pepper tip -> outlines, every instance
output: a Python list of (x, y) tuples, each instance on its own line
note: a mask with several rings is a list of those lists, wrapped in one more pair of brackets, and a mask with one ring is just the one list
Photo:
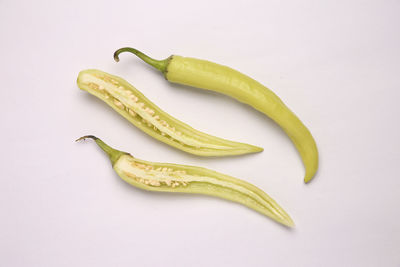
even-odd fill
[(295, 223), (291, 220), (287, 222), (286, 226), (290, 228), (295, 228)]
[(314, 177), (314, 174), (310, 175), (308, 175), (306, 174), (304, 178), (304, 183), (308, 184)]
[(295, 224), (291, 217), (287, 214), (285, 214), (284, 218), (280, 219), (279, 222), (286, 227), (291, 228), (295, 228)]
[(261, 147), (257, 147), (256, 145), (255, 150), (257, 152), (263, 152), (264, 150), (265, 149)]

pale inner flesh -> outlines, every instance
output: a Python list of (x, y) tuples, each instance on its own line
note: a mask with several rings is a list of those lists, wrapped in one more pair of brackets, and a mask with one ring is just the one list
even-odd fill
[(121, 86), (116, 80), (106, 76), (87, 73), (81, 76), (81, 82), (93, 90), (101, 94), (101, 97), (108, 102), (112, 102), (117, 107), (126, 111), (132, 118), (136, 118), (140, 124), (144, 124), (153, 129), (158, 134), (169, 137), (173, 141), (179, 142), (184, 145), (199, 148), (226, 149), (232, 149), (232, 147), (207, 143), (202, 142), (184, 134), (178, 129), (169, 125), (166, 121), (162, 119), (162, 114), (156, 114), (155, 110), (149, 107), (146, 107), (144, 103), (135, 95), (133, 90)]
[(253, 199), (260, 204), (263, 203), (264, 208), (268, 208), (265, 205), (271, 206), (267, 209), (271, 209), (280, 214), (271, 205), (267, 204), (267, 200), (261, 197), (256, 193), (249, 189), (239, 184), (234, 183), (230, 181), (215, 177), (210, 176), (196, 175), (188, 174), (184, 169), (175, 169), (164, 167), (155, 167), (150, 165), (137, 162), (131, 155), (125, 155), (118, 160), (114, 168), (120, 170), (127, 176), (139, 183), (157, 187), (162, 186), (171, 187), (173, 188), (181, 186), (185, 187), (194, 182), (199, 182), (207, 184), (211, 184), (226, 188), (228, 188), (241, 193)]

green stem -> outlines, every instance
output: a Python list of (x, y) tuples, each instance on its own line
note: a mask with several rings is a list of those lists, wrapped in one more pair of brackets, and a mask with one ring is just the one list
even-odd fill
[(134, 54), (148, 64), (159, 70), (163, 73), (167, 72), (167, 68), (170, 58), (169, 58), (162, 60), (156, 60), (150, 57), (145, 54), (134, 48), (126, 47), (117, 50), (114, 54), (114, 60), (119, 63), (119, 54), (125, 52), (129, 52)]
[(91, 135), (87, 135), (79, 138), (75, 141), (79, 141), (84, 140), (88, 138), (95, 140), (96, 144), (105, 152), (106, 152), (110, 159), (112, 163), (113, 166), (117, 160), (123, 155), (129, 155), (128, 153), (124, 152), (114, 149), (106, 144), (100, 139), (95, 136)]

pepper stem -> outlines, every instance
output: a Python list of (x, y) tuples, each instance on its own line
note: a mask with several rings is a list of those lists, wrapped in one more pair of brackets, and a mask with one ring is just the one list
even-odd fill
[(95, 140), (96, 144), (105, 152), (106, 152), (110, 159), (112, 163), (113, 166), (117, 160), (123, 155), (129, 155), (128, 153), (124, 152), (114, 149), (106, 144), (100, 139), (95, 136), (91, 135), (86, 135), (88, 136), (84, 136), (77, 139), (76, 142), (87, 139), (88, 138)]
[(159, 70), (163, 73), (165, 73), (167, 69), (167, 66), (169, 62), (169, 58), (162, 60), (156, 60), (150, 57), (145, 54), (134, 48), (127, 47), (121, 48), (114, 52), (114, 60), (119, 63), (119, 54), (125, 52), (129, 52), (134, 54), (148, 64)]

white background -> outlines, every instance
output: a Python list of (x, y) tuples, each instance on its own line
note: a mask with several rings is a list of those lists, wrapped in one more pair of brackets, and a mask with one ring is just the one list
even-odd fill
[[(1, 129), (0, 226), (0, 266), (400, 266), (400, 174), (399, 80), (400, 60), (400, 2), (395, 0), (367, 1), (111, 1), (22, 1), (0, 0), (0, 121)], [(131, 55), (123, 54), (118, 64), (111, 58), (115, 49), (131, 45), (159, 59), (175, 54), (206, 59), (236, 68), (270, 87), (302, 119), (316, 139), (320, 153), (320, 168), (314, 180), (308, 186), (303, 183), (304, 170), (299, 155), (283, 131), (262, 114), (226, 96), (168, 83), (161, 75)], [(297, 228), (290, 230), (282, 227), (270, 219), (240, 205), (211, 197), (143, 192), (126, 184), (114, 173), (107, 158), (93, 142), (74, 143), (75, 138), (92, 133), (116, 148), (130, 152), (136, 157), (148, 160), (204, 166), (254, 183), (276, 199), (295, 221)], [(96, 68), (124, 77), (167, 112), (198, 129), (211, 134), (264, 147), (265, 152), (245, 156), (215, 159), (192, 156), (154, 140), (130, 124), (99, 100), (76, 87), (77, 72), (87, 68)]]

